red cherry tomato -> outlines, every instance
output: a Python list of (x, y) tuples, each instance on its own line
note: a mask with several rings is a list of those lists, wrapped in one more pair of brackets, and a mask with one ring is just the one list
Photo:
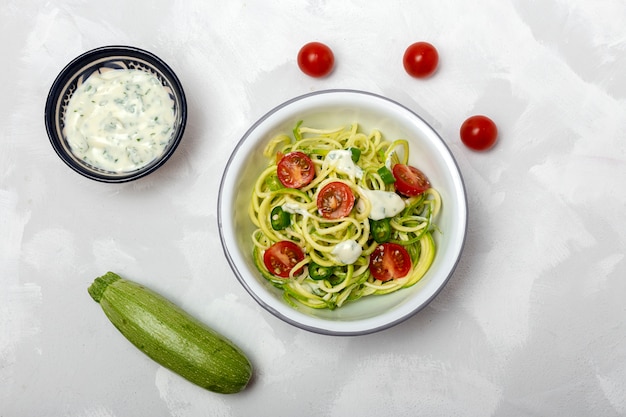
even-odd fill
[[(270, 273), (279, 277), (285, 278), (289, 277), (290, 272), (297, 263), (301, 262), (304, 258), (304, 254), (301, 248), (293, 242), (289, 241), (279, 241), (266, 250), (264, 254), (264, 264)], [(302, 272), (303, 268), (301, 268), (293, 275), (298, 275)]]
[(305, 154), (299, 151), (295, 151), (282, 156), (277, 165), (277, 175), (281, 183), (288, 188), (300, 188), (309, 184), (313, 179), (315, 175), (315, 168), (311, 159)]
[(478, 151), (483, 151), (492, 147), (496, 142), (498, 134), (498, 130), (496, 124), (488, 117), (481, 115), (474, 115), (465, 120), (460, 129), (460, 136), (463, 143), (470, 149)]
[(417, 196), (430, 188), (430, 182), (424, 173), (418, 169), (414, 167), (402, 164), (396, 164), (392, 169), (393, 176), (396, 180), (394, 184), (397, 192), (408, 197)]
[(329, 74), (332, 70), (334, 66), (334, 55), (331, 49), (325, 44), (318, 42), (311, 42), (304, 45), (300, 50), (297, 58), (300, 69), (306, 74), (312, 77), (323, 77)]
[(331, 182), (324, 186), (318, 193), (317, 202), (318, 211), (324, 218), (331, 219), (336, 219), (346, 217), (351, 211), (354, 205), (355, 199), (354, 195), (350, 187), (344, 183), (340, 182)]
[(439, 56), (436, 48), (432, 44), (425, 42), (415, 42), (407, 48), (403, 57), (403, 64), (407, 73), (412, 76), (418, 78), (424, 78), (429, 76), (434, 73), (438, 66)]
[(387, 281), (396, 278), (401, 278), (407, 275), (411, 267), (411, 259), (406, 249), (399, 244), (387, 242), (379, 245), (370, 256), (369, 268), (371, 273), (374, 278), (383, 281)]

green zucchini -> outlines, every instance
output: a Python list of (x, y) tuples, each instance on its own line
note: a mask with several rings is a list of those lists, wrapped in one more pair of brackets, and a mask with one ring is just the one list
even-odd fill
[(134, 282), (124, 279), (111, 271), (96, 279), (87, 290), (92, 298), (99, 303), (106, 315), (113, 324), (129, 341), (155, 361), (197, 385), (214, 392), (227, 394), (239, 392), (245, 388), (252, 376), (252, 366), (245, 354), (234, 344), (187, 313), (160, 295)]

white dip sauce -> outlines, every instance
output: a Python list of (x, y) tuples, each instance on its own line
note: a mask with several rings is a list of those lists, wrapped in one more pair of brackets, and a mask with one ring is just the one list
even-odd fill
[(291, 203), (287, 202), (289, 203), (285, 203), (280, 207), (284, 210), (283, 211), (294, 214), (299, 214), (303, 216), (310, 216), (310, 215), (304, 206), (297, 203)]
[(361, 168), (353, 162), (351, 150), (331, 150), (324, 159), (323, 168), (325, 168), (329, 166), (334, 168), (337, 172), (348, 175), (352, 178), (362, 178), (363, 172)]
[(371, 205), (371, 209), (368, 215), (369, 218), (373, 220), (380, 220), (385, 218), (392, 217), (401, 212), (406, 206), (404, 200), (394, 192), (378, 190), (371, 190), (360, 188), (361, 193), (364, 195)]
[(354, 240), (350, 239), (342, 242), (336, 245), (332, 250), (331, 254), (335, 256), (339, 262), (346, 265), (353, 264), (358, 259), (362, 252), (362, 247)]
[(65, 133), (72, 151), (77, 158), (95, 167), (114, 172), (127, 172), (136, 170), (148, 164), (162, 154), (171, 137), (174, 123), (174, 103), (158, 79), (152, 74), (139, 70), (120, 69), (93, 74), (81, 85), (76, 89), (69, 102), (65, 118)]

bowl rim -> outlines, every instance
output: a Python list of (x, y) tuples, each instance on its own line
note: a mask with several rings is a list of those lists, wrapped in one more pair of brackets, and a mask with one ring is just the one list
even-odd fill
[[(173, 154), (180, 143), (185, 131), (188, 114), (186, 96), (181, 82), (177, 75), (167, 63), (152, 52), (137, 47), (124, 45), (107, 45), (94, 48), (82, 53), (66, 64), (56, 77), (49, 90), (44, 109), (44, 122), (49, 140), (55, 152), (62, 161), (73, 170), (83, 176), (96, 181), (108, 183), (120, 183), (133, 181), (146, 176), (161, 167)], [(107, 175), (91, 169), (75, 161), (66, 151), (60, 143), (63, 139), (58, 136), (56, 130), (56, 109), (62, 97), (64, 86), (74, 77), (78, 70), (83, 68), (91, 62), (99, 59), (116, 56), (143, 59), (156, 67), (168, 81), (172, 90), (179, 98), (180, 125), (175, 134), (171, 139), (171, 144), (157, 160), (129, 173), (122, 173), (114, 175)]]
[[(335, 336), (357, 336), (370, 334), (391, 328), (407, 320), (424, 308), (442, 291), (454, 273), (460, 261), (467, 238), (468, 222), (468, 205), (466, 188), (462, 173), (456, 160), (449, 147), (436, 130), (418, 114), (406, 106), (385, 96), (364, 90), (336, 88), (320, 90), (300, 95), (287, 100), (268, 111), (250, 126), (232, 150), (224, 168), (218, 191), (217, 208), (218, 231), (223, 251), (230, 267), (239, 282), (253, 299), (263, 308), (277, 318), (297, 328), (322, 335)], [(436, 136), (447, 153), (448, 157), (452, 163), (459, 181), (458, 185), (463, 198), (459, 201), (462, 226), (460, 239), (454, 261), (449, 267), (447, 275), (425, 301), (407, 313), (394, 319), (375, 326), (362, 327), (362, 322), (369, 320), (352, 320), (349, 324), (361, 324), (353, 329), (335, 329), (323, 326), (305, 324), (285, 315), (264, 301), (250, 286), (237, 266), (226, 241), (224, 230), (224, 215), (222, 208), (224, 200), (224, 189), (231, 166), (241, 148), (251, 134), (262, 124), (276, 113), (293, 103), (313, 97), (328, 94), (363, 95), (376, 100), (381, 100), (399, 108), (422, 122)], [(322, 323), (324, 319), (317, 319)]]

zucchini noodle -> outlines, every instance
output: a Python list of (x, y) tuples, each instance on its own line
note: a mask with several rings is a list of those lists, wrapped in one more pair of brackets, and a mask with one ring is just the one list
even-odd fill
[[(395, 164), (407, 164), (409, 159), (409, 144), (405, 139), (387, 141), (377, 129), (368, 134), (361, 132), (357, 124), (325, 130), (304, 126), (299, 122), (293, 130), (292, 135), (280, 134), (269, 141), (263, 152), (269, 162), (267, 168), (262, 171), (255, 183), (249, 208), (249, 216), (256, 228), (252, 235), (254, 261), (263, 277), (282, 290), (285, 300), (294, 307), (304, 305), (313, 308), (334, 309), (365, 296), (387, 294), (413, 285), (421, 279), (431, 265), (435, 255), (435, 245), (432, 235), (437, 229), (433, 221), (442, 207), (439, 193), (432, 187), (414, 197), (401, 196), (404, 204), (391, 216), (385, 219), (389, 231), (387, 241), (402, 245), (411, 257), (411, 268), (405, 276), (384, 281), (375, 279), (369, 268), (370, 256), (379, 244), (372, 234), (372, 215), (375, 203), (368, 196), (369, 190), (395, 192), (394, 179), (385, 178), (381, 170), (386, 167), (388, 173)], [(313, 162), (315, 174), (311, 182), (298, 189), (285, 187), (278, 178), (277, 165), (280, 156), (296, 151), (306, 154)], [(347, 216), (335, 219), (323, 217), (317, 209), (318, 191), (331, 182), (341, 182), (349, 187), (355, 198), (354, 207)], [(302, 249), (304, 256), (290, 271), (288, 277), (280, 277), (272, 274), (264, 264), (263, 255), (274, 244), (283, 241), (293, 242)], [(353, 170), (341, 169), (327, 158), (330, 151), (357, 151)], [(335, 249), (344, 242), (352, 242), (358, 256), (353, 262), (339, 256)], [(272, 222), (272, 212), (277, 206), (288, 214), (288, 226), (275, 229)], [(323, 277), (313, 275), (312, 270), (314, 266), (327, 272)]]

